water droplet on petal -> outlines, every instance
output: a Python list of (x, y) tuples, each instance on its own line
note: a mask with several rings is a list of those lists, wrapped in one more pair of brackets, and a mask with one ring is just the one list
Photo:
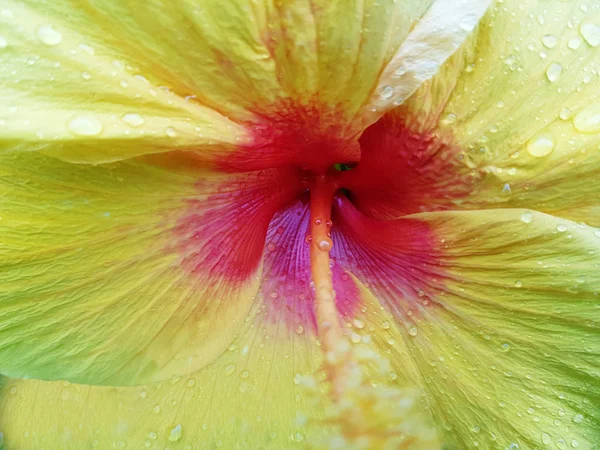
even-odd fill
[(595, 231), (594, 234), (594, 236), (600, 239), (600, 229), (599, 231)]
[(472, 14), (467, 14), (463, 19), (460, 24), (460, 28), (465, 31), (473, 31), (476, 26), (478, 22), (478, 18), (476, 15)]
[(521, 288), (523, 286), (523, 282), (519, 280), (517, 280), (514, 285), (516, 286), (514, 287)]
[(521, 221), (525, 223), (531, 223), (533, 218), (532, 212), (526, 211), (522, 213), (521, 217)]
[(84, 80), (88, 80), (91, 79), (91, 75), (88, 73), (90, 72), (84, 71), (81, 75)]
[(142, 116), (140, 114), (136, 113), (127, 113), (122, 116), (122, 120), (128, 125), (132, 127), (138, 127), (144, 124), (144, 120)]
[(408, 331), (408, 334), (411, 336), (417, 336), (418, 332), (417, 328), (415, 326), (411, 326)]
[(574, 39), (570, 39), (567, 44), (568, 48), (572, 50), (577, 50), (580, 46), (582, 41), (578, 38), (572, 38)]
[(556, 228), (558, 232), (564, 232), (568, 230), (568, 228), (567, 226), (563, 224), (559, 224)]
[(385, 100), (385, 99), (390, 99), (394, 92), (394, 88), (393, 90), (392, 86), (386, 85), (381, 88), (380, 93), (381, 98)]
[(83, 136), (91, 136), (98, 135), (102, 130), (102, 124), (99, 120), (94, 117), (90, 115), (84, 114), (80, 114), (71, 118), (67, 123), (67, 127), (72, 133)]
[(407, 70), (405, 66), (402, 65), (394, 72), (397, 77), (400, 77), (406, 74), (407, 72)]
[(183, 425), (179, 424), (178, 425), (171, 429), (168, 439), (169, 441), (174, 442), (178, 441), (182, 436), (182, 426)]
[(546, 432), (542, 433), (542, 443), (545, 445), (550, 445), (552, 442), (550, 435), (549, 436)]
[(571, 441), (571, 447), (575, 448), (579, 447), (579, 442), (575, 439), (573, 438)]
[(600, 25), (589, 23), (585, 23), (580, 26), (580, 32), (585, 41), (592, 47), (596, 47), (600, 45)]
[(568, 120), (571, 116), (571, 111), (569, 108), (563, 107), (560, 112), (559, 114), (559, 118), (562, 120)]
[(457, 119), (457, 117), (456, 115), (452, 113), (448, 113), (441, 121), (441, 124), (444, 125), (450, 125), (455, 123)]
[(579, 131), (583, 133), (595, 133), (600, 131), (600, 104), (596, 104), (589, 107), (581, 111), (574, 116), (573, 121), (575, 128)]
[(318, 248), (323, 251), (330, 251), (332, 247), (332, 243), (331, 239), (327, 238), (324, 238), (320, 240), (318, 244)]
[(550, 49), (555, 47), (557, 43), (557, 39), (555, 36), (551, 35), (546, 35), (542, 37), (542, 42), (544, 46)]
[(573, 420), (574, 423), (582, 423), (584, 420), (584, 416), (581, 414), (577, 414), (575, 415), (574, 415), (572, 420)]
[(527, 143), (527, 149), (528, 153), (535, 157), (543, 157), (547, 156), (552, 153), (555, 147), (556, 143), (552, 135), (547, 133), (542, 133), (530, 139)]
[(550, 82), (554, 82), (558, 80), (562, 74), (563, 68), (561, 64), (557, 63), (553, 63), (547, 68), (546, 73), (547, 78)]
[(36, 31), (38, 37), (42, 43), (49, 46), (53, 46), (57, 45), (62, 41), (62, 37), (61, 33), (56, 30), (49, 24), (45, 24), (39, 26)]
[(8, 44), (6, 38), (5, 38), (2, 36), (0, 36), (0, 49), (6, 48)]
[(165, 132), (166, 136), (171, 137), (175, 137), (177, 134), (174, 128), (172, 127), (167, 127), (165, 130)]

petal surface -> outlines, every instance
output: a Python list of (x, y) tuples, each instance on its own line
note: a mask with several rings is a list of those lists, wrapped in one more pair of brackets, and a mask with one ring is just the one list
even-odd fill
[(435, 135), (443, 139), (450, 135), (455, 146), (439, 157), (465, 165), (463, 169), (456, 168), (440, 176), (449, 184), (455, 179), (468, 179), (472, 187), (468, 198), (453, 202), (453, 207), (470, 209), (506, 207), (531, 208), (597, 226), (600, 222), (597, 198), (600, 194), (598, 180), (600, 165), (600, 130), (598, 126), (600, 94), (598, 72), (600, 68), (600, 49), (593, 37), (600, 25), (600, 5), (583, 1), (562, 2), (518, 1), (497, 1), (481, 22), (478, 30), (445, 65), (437, 76), (422, 86), (407, 103), (394, 112), (416, 133)]
[(14, 153), (2, 156), (0, 182), (2, 187), (0, 232), (2, 236), (0, 282), (0, 366), (5, 376), (68, 380), (96, 384), (137, 384), (188, 373), (208, 364), (226, 348), (252, 304), (258, 290), (264, 241), (270, 218), (289, 194), (277, 180), (285, 177), (287, 188), (294, 189), (293, 177), (288, 174), (255, 173), (240, 177), (211, 175), (198, 169), (190, 158), (156, 157), (98, 166), (76, 165), (34, 153)]
[[(148, 29), (134, 27), (124, 8), (133, 6), (120, 6), (103, 1), (84, 7), (78, 2), (60, 1), (42, 6), (36, 2), (7, 1), (3, 3), (0, 18), (0, 34), (3, 40), (0, 75), (0, 150), (34, 151), (41, 150), (71, 161), (96, 163), (119, 160), (143, 154), (193, 148), (198, 154), (226, 153), (233, 143), (245, 139), (246, 131), (216, 110), (184, 97), (193, 94), (186, 88), (184, 76), (176, 77), (170, 67), (158, 61), (175, 61), (179, 51), (166, 58), (169, 45), (155, 46), (166, 34), (159, 31), (154, 39), (148, 39)], [(161, 31), (174, 20), (174, 11), (165, 8), (161, 13), (151, 6), (145, 13), (154, 15), (159, 21)], [(119, 28), (127, 28), (129, 36), (119, 34)]]
[[(254, 125), (266, 114), (276, 112), (287, 102), (305, 108), (335, 112), (347, 128), (341, 137), (353, 139), (369, 124), (399, 102), (387, 92), (398, 88), (404, 99), (435, 72), (473, 30), (490, 1), (371, 1), (333, 2), (317, 0), (296, 0), (292, 2), (207, 1), (154, 2), (141, 10), (135, 1), (113, 2), (103, 0), (83, 7), (76, 0), (62, 0), (40, 7), (36, 1), (9, 1), (4, 3), (0, 23), (3, 103), (0, 112), (0, 144), (2, 149), (42, 150), (70, 161), (100, 163), (175, 149), (193, 151), (209, 160), (221, 159), (233, 150), (233, 145), (254, 144)], [(406, 76), (397, 76), (398, 71), (406, 66)]]
[[(307, 265), (308, 245), (305, 240), (309, 226), (308, 206), (306, 201), (298, 201), (276, 215), (269, 227), (261, 277), (262, 285), (251, 310), (236, 325), (236, 336), (225, 352), (209, 366), (193, 374), (141, 387), (117, 388), (76, 385), (60, 382), (49, 383), (31, 380), (16, 380), (8, 382), (0, 394), (0, 429), (4, 432), (6, 444), (10, 449), (43, 446), (76, 449), (91, 447), (156, 448), (172, 447), (209, 448), (303, 448), (307, 441), (314, 442), (323, 431), (307, 426), (308, 417), (318, 418), (321, 413), (312, 410), (304, 391), (297, 381), (299, 376), (310, 375), (319, 368), (322, 353), (316, 343), (310, 284), (310, 269)], [(222, 333), (222, 323), (213, 323), (213, 333)], [(44, 411), (50, 406), (58, 415), (48, 416)], [(354, 289), (346, 277), (347, 289)]]
[[(363, 284), (362, 300), (374, 315), (375, 338), (381, 347), (386, 348), (398, 377), (425, 390), (440, 429), (445, 431), (442, 440), (449, 448), (504, 448), (538, 449), (546, 446), (594, 448), (598, 441), (599, 419), (600, 337), (598, 299), (600, 284), (600, 232), (593, 228), (543, 214), (520, 210), (489, 210), (485, 211), (425, 213), (398, 220), (376, 228), (366, 217), (354, 214), (338, 215), (339, 234), (337, 245), (353, 246), (354, 251), (345, 264)], [(382, 305), (390, 316), (382, 318), (377, 305)], [(364, 240), (365, 229), (375, 234)], [(345, 213), (353, 206), (344, 205)], [(430, 236), (425, 242), (419, 236)]]

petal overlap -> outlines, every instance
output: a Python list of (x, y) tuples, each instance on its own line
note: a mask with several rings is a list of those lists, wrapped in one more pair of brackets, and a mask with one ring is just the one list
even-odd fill
[[(2, 156), (1, 183), (2, 271), (0, 345), (1, 372), (9, 376), (67, 380), (95, 384), (130, 385), (182, 375), (208, 364), (228, 346), (258, 292), (264, 242), (269, 220), (294, 189), (293, 176), (256, 173), (243, 176), (218, 176), (196, 169), (188, 157), (163, 159), (159, 156), (100, 166), (79, 166), (35, 154), (16, 153)], [(278, 183), (283, 178), (287, 181), (283, 188)], [(219, 322), (219, 333), (213, 328)]]
[[(465, 212), (440, 212), (419, 214), (400, 219), (379, 228), (376, 239), (363, 239), (362, 226), (371, 219), (352, 216), (341, 227), (340, 242), (354, 241), (356, 257), (347, 260), (347, 267), (365, 287), (361, 288), (363, 302), (380, 317), (379, 304), (387, 310), (389, 319), (371, 320), (376, 341), (392, 353), (391, 360), (398, 377), (425, 390), (440, 428), (447, 430), (442, 441), (451, 448), (541, 448), (548, 445), (594, 448), (598, 440), (598, 415), (600, 348), (598, 296), (600, 257), (600, 235), (595, 228), (527, 210), (486, 210)], [(378, 241), (386, 233), (389, 252), (378, 250)], [(418, 244), (425, 230), (431, 238), (428, 248)], [(395, 228), (397, 233), (385, 232), (385, 227)]]

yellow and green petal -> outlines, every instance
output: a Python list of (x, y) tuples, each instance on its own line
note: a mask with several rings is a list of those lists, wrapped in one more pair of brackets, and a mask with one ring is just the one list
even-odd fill
[[(367, 310), (366, 316), (376, 342), (389, 353), (393, 369), (401, 383), (418, 386), (424, 390), (440, 430), (444, 430), (442, 441), (450, 448), (530, 449), (579, 447), (592, 449), (599, 442), (600, 358), (600, 310), (598, 306), (600, 279), (600, 233), (591, 227), (528, 210), (507, 209), (482, 211), (424, 213), (374, 226), (372, 220), (353, 213), (339, 216), (340, 240), (336, 245), (352, 246), (353, 252), (343, 261), (363, 284), (362, 297)], [(364, 232), (376, 229), (376, 234), (364, 241)], [(387, 317), (380, 312), (380, 305), (387, 311)]]
[[(277, 178), (265, 173), (240, 176), (214, 176), (197, 168), (192, 158), (150, 157), (97, 166), (75, 165), (36, 153), (13, 153), (1, 155), (0, 182), (1, 239), (0, 256), (2, 287), (0, 294), (0, 366), (5, 376), (57, 379), (96, 384), (133, 385), (189, 373), (209, 363), (227, 347), (252, 304), (258, 290), (263, 245), (270, 217), (287, 195), (285, 188), (268, 197)], [(289, 190), (294, 187), (291, 177), (281, 174), (288, 182)]]
[(451, 144), (445, 157), (462, 165), (445, 174), (439, 173), (440, 185), (458, 178), (470, 185), (469, 197), (446, 202), (446, 207), (461, 209), (511, 207), (535, 209), (594, 225), (600, 225), (599, 195), (600, 141), (600, 83), (598, 78), (600, 47), (594, 37), (600, 25), (600, 5), (583, 1), (551, 2), (506, 0), (496, 2), (483, 19), (478, 29), (430, 82), (425, 83), (407, 103), (394, 112), (416, 132), (432, 134)]

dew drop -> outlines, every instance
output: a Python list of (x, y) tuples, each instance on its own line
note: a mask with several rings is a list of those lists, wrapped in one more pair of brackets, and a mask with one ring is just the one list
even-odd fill
[(81, 75), (83, 79), (87, 81), (87, 80), (91, 79), (91, 75), (88, 73), (90, 72), (84, 71)]
[(550, 445), (552, 442), (550, 435), (544, 432), (542, 434), (542, 443), (545, 445)]
[(405, 66), (401, 65), (394, 73), (397, 77), (400, 77), (406, 74), (407, 72), (407, 68), (406, 70)]
[(307, 243), (311, 243), (312, 241), (312, 237), (313, 236), (310, 235), (306, 236), (305, 241)]
[(42, 43), (49, 46), (53, 46), (57, 45), (62, 41), (62, 37), (61, 33), (56, 30), (49, 24), (43, 24), (38, 27), (36, 32), (38, 37)]
[(599, 239), (600, 239), (600, 231), (594, 231), (594, 236)]
[(408, 331), (408, 334), (411, 336), (417, 336), (418, 332), (417, 328), (415, 326), (411, 326)]
[(298, 325), (296, 329), (296, 333), (300, 335), (301, 334), (304, 332), (304, 329), (302, 325)]
[(6, 48), (8, 44), (6, 38), (2, 36), (0, 36), (0, 49), (2, 49)]
[(571, 442), (571, 447), (575, 448), (579, 447), (579, 443), (576, 439), (572, 439)]
[(575, 128), (579, 131), (583, 133), (595, 133), (600, 131), (600, 104), (596, 104), (581, 111), (574, 116), (573, 121)]
[(562, 74), (563, 68), (559, 63), (553, 63), (547, 68), (546, 72), (546, 76), (548, 80), (552, 83), (558, 80)]
[(314, 223), (316, 224), (314, 225), (319, 225), (323, 222), (322, 221), (321, 219), (315, 219)]
[(385, 100), (391, 98), (394, 92), (394, 88), (393, 90), (392, 86), (386, 85), (381, 88), (380, 93), (381, 98)]
[(523, 286), (523, 282), (519, 280), (517, 280), (514, 284), (515, 287), (517, 288), (521, 288)]
[(596, 47), (600, 45), (600, 25), (589, 23), (585, 23), (580, 26), (580, 32), (585, 41), (592, 47)]
[(527, 143), (527, 150), (530, 155), (540, 158), (550, 155), (554, 149), (556, 144), (553, 136), (547, 133), (542, 133), (530, 139)]
[(455, 123), (457, 119), (457, 117), (456, 115), (452, 113), (449, 113), (442, 119), (441, 124), (444, 125), (450, 125)]
[(531, 223), (533, 218), (532, 212), (526, 211), (522, 213), (521, 217), (521, 221), (525, 223)]
[(560, 112), (559, 114), (559, 118), (562, 120), (568, 120), (571, 116), (571, 111), (569, 108), (563, 107)]
[(574, 39), (570, 39), (567, 44), (568, 48), (572, 50), (576, 50), (580, 47), (581, 43), (581, 39), (577, 38), (572, 38)]
[(318, 248), (323, 251), (330, 251), (332, 247), (332, 243), (331, 239), (327, 238), (324, 238), (320, 240), (318, 244)]
[(556, 228), (558, 232), (564, 232), (568, 230), (568, 228), (567, 226), (563, 224), (559, 224)]
[(225, 375), (228, 376), (232, 375), (234, 373), (235, 369), (235, 365), (228, 365), (225, 369)]
[(510, 350), (510, 344), (506, 343), (503, 343), (501, 346), (501, 351), (505, 353), (508, 353)]
[(476, 26), (478, 22), (478, 18), (476, 15), (472, 14), (467, 14), (463, 19), (460, 24), (460, 28), (465, 31), (473, 31)]
[(80, 48), (84, 51), (90, 55), (94, 55), (95, 54), (95, 50), (90, 46), (86, 44), (82, 43), (83, 44), (79, 44), (79, 48)]
[(551, 49), (555, 47), (557, 43), (557, 39), (555, 36), (551, 35), (546, 35), (542, 37), (542, 42), (544, 46), (550, 49)]
[(584, 416), (581, 414), (576, 414), (575, 416), (574, 414), (572, 421), (575, 423), (582, 423), (584, 420)]
[(143, 117), (139, 114), (137, 113), (127, 113), (122, 116), (122, 118), (123, 122), (132, 127), (137, 127), (141, 126), (145, 122)]
[(98, 135), (102, 130), (102, 125), (100, 121), (94, 117), (89, 115), (84, 114), (80, 114), (73, 117), (67, 122), (67, 126), (68, 130), (77, 135), (86, 136), (91, 136)]
[(182, 436), (182, 426), (183, 425), (179, 424), (178, 425), (171, 429), (168, 439), (169, 441), (174, 442), (179, 441)]
[(169, 137), (175, 137), (177, 134), (174, 128), (172, 127), (167, 127), (165, 130), (165, 135)]
[(159, 414), (161, 410), (160, 404), (159, 406), (157, 403), (153, 409), (154, 413)]

